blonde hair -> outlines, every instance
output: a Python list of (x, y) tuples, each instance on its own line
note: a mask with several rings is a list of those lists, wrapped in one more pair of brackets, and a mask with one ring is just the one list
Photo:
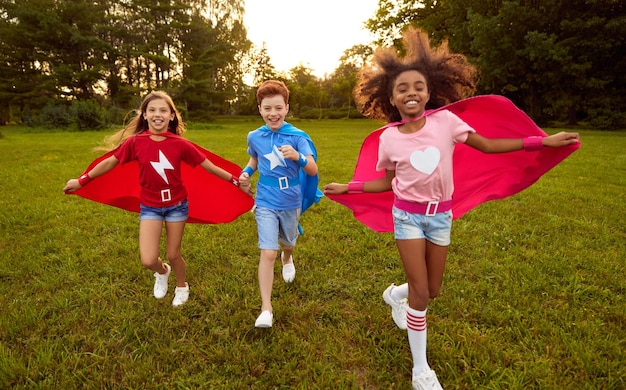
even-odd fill
[(148, 124), (144, 117), (149, 103), (154, 100), (162, 99), (167, 103), (171, 111), (175, 114), (168, 127), (168, 131), (177, 135), (181, 135), (187, 130), (180, 113), (176, 107), (170, 95), (163, 91), (153, 91), (144, 97), (139, 109), (135, 110), (135, 117), (129, 121), (125, 127), (114, 134), (105, 138), (104, 145), (95, 149), (111, 151), (123, 143), (128, 138), (133, 135), (141, 133), (148, 130)]

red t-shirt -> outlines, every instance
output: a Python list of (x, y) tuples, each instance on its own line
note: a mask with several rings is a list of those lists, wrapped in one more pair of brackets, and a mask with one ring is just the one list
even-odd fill
[(128, 138), (113, 154), (122, 164), (132, 161), (137, 161), (139, 168), (139, 183), (141, 187), (140, 198), (140, 203), (147, 206), (162, 208), (172, 206), (186, 199), (188, 194), (182, 182), (181, 171), (181, 161), (193, 167), (197, 166), (205, 160), (206, 156), (197, 150), (195, 146), (185, 139), (179, 136), (168, 136), (160, 141), (155, 141), (149, 135), (139, 134)]

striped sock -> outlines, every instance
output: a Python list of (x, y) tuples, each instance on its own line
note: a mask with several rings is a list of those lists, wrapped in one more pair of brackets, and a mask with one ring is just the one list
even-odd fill
[(409, 307), (407, 310), (407, 319), (408, 337), (413, 360), (413, 375), (415, 376), (420, 374), (425, 369), (429, 370), (430, 368), (427, 362), (426, 352), (427, 340), (427, 333), (426, 310), (422, 311), (415, 310)]

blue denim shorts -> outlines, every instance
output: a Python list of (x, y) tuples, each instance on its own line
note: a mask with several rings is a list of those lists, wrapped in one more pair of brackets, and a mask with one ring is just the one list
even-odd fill
[(258, 248), (268, 250), (280, 250), (279, 242), (288, 247), (295, 247), (298, 236), (298, 226), (300, 215), (300, 209), (288, 210), (278, 210), (262, 207), (255, 207), (255, 218), (257, 223), (258, 233)]
[(168, 222), (182, 222), (187, 220), (188, 216), (188, 201), (184, 200), (175, 205), (163, 208), (140, 205), (140, 220), (158, 220)]
[(453, 216), (451, 211), (446, 211), (429, 216), (407, 212), (399, 209), (394, 206), (392, 210), (394, 225), (394, 235), (396, 240), (421, 239), (425, 239), (439, 246), (449, 246), (450, 242), (450, 235)]

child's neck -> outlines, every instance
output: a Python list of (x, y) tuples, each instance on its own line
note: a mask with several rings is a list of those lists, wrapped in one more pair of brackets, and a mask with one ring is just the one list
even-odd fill
[(422, 115), (414, 118), (402, 118), (401, 122), (398, 126), (398, 130), (402, 133), (413, 133), (418, 131), (423, 128), (426, 122), (426, 116)]

